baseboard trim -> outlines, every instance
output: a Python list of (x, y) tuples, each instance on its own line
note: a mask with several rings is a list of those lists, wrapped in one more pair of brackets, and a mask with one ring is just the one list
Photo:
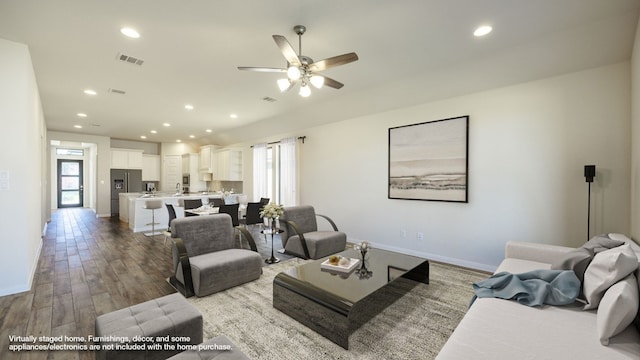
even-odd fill
[[(497, 268), (496, 266), (463, 260), (460, 259), (443, 256), (436, 254), (418, 251), (377, 243), (369, 242), (372, 247), (395, 252), (416, 256), (435, 261), (467, 268), (493, 273)], [(348, 242), (356, 244), (362, 240), (350, 238)]]
[(4, 296), (9, 295), (30, 291), (32, 288), (38, 266), (42, 248), (43, 246), (43, 239), (41, 236), (38, 248), (33, 265), (30, 271), (27, 284), (15, 286), (13, 287), (0, 289), (0, 296)]

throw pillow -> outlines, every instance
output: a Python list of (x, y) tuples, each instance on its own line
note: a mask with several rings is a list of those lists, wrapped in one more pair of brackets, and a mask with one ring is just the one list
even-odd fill
[(622, 280), (611, 286), (605, 293), (600, 303), (597, 313), (597, 330), (602, 345), (608, 345), (611, 337), (617, 335), (633, 322), (639, 307), (640, 297), (637, 280), (633, 273)]
[(597, 308), (606, 290), (615, 283), (624, 278), (633, 272), (638, 268), (638, 259), (628, 243), (596, 254), (586, 270), (584, 275), (583, 292), (587, 303), (584, 308), (585, 310)]
[(585, 271), (595, 254), (624, 244), (623, 241), (611, 239), (606, 235), (599, 235), (594, 237), (582, 246), (567, 253), (561, 258), (551, 264), (551, 269), (562, 270), (573, 270), (578, 278), (583, 281)]

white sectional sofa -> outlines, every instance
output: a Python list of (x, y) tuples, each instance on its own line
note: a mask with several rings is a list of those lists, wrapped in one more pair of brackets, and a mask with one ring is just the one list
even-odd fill
[[(443, 360), (458, 359), (462, 360), (475, 359), (604, 359), (608, 360), (623, 359), (640, 359), (640, 315), (620, 333), (610, 338), (608, 346), (602, 344), (598, 329), (598, 321), (603, 322), (602, 317), (598, 319), (598, 310), (607, 308), (603, 298), (600, 309), (583, 310), (584, 304), (577, 301), (573, 305), (531, 307), (522, 305), (515, 301), (492, 298), (480, 298), (475, 301), (440, 352), (436, 359)], [(560, 246), (517, 242), (508, 242), (506, 246), (505, 258), (495, 273), (505, 271), (516, 274), (538, 269), (550, 269), (552, 263), (559, 261), (574, 249)], [(609, 238), (623, 241), (628, 244), (640, 260), (640, 246), (622, 234), (608, 234)], [(621, 312), (622, 306), (609, 306), (610, 311)], [(613, 297), (618, 302), (621, 296), (607, 296), (608, 305)], [(635, 271), (636, 278), (640, 279), (640, 265)], [(640, 281), (636, 281), (634, 285), (640, 287)]]

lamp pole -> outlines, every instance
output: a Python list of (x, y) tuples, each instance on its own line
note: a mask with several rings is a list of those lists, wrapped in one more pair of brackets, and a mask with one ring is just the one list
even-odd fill
[(585, 165), (584, 168), (584, 173), (585, 179), (588, 184), (588, 206), (587, 229), (587, 241), (589, 241), (590, 237), (590, 209), (591, 199), (590, 201), (591, 195), (591, 184), (594, 180), (596, 173), (595, 169), (596, 169), (595, 165)]

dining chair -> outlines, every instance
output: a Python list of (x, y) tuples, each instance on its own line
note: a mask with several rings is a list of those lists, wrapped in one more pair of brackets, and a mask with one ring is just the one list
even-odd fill
[(224, 204), (220, 206), (219, 205), (219, 209), (218, 213), (226, 213), (230, 215), (231, 217), (233, 226), (239, 226), (239, 213), (238, 215), (239, 208), (239, 204), (235, 203), (237, 204), (232, 204), (228, 205)]
[(209, 198), (208, 200), (210, 205), (214, 207), (219, 207), (220, 205), (224, 205), (224, 200), (221, 198)]
[(186, 210), (198, 208), (202, 206), (202, 200), (200, 199), (184, 199), (184, 203), (185, 217), (190, 216), (198, 216), (197, 214), (193, 214), (186, 211)]
[(242, 222), (245, 226), (258, 224), (262, 224), (262, 219), (260, 215), (260, 212), (263, 206), (260, 202), (251, 202), (247, 203), (246, 214), (242, 220)]

